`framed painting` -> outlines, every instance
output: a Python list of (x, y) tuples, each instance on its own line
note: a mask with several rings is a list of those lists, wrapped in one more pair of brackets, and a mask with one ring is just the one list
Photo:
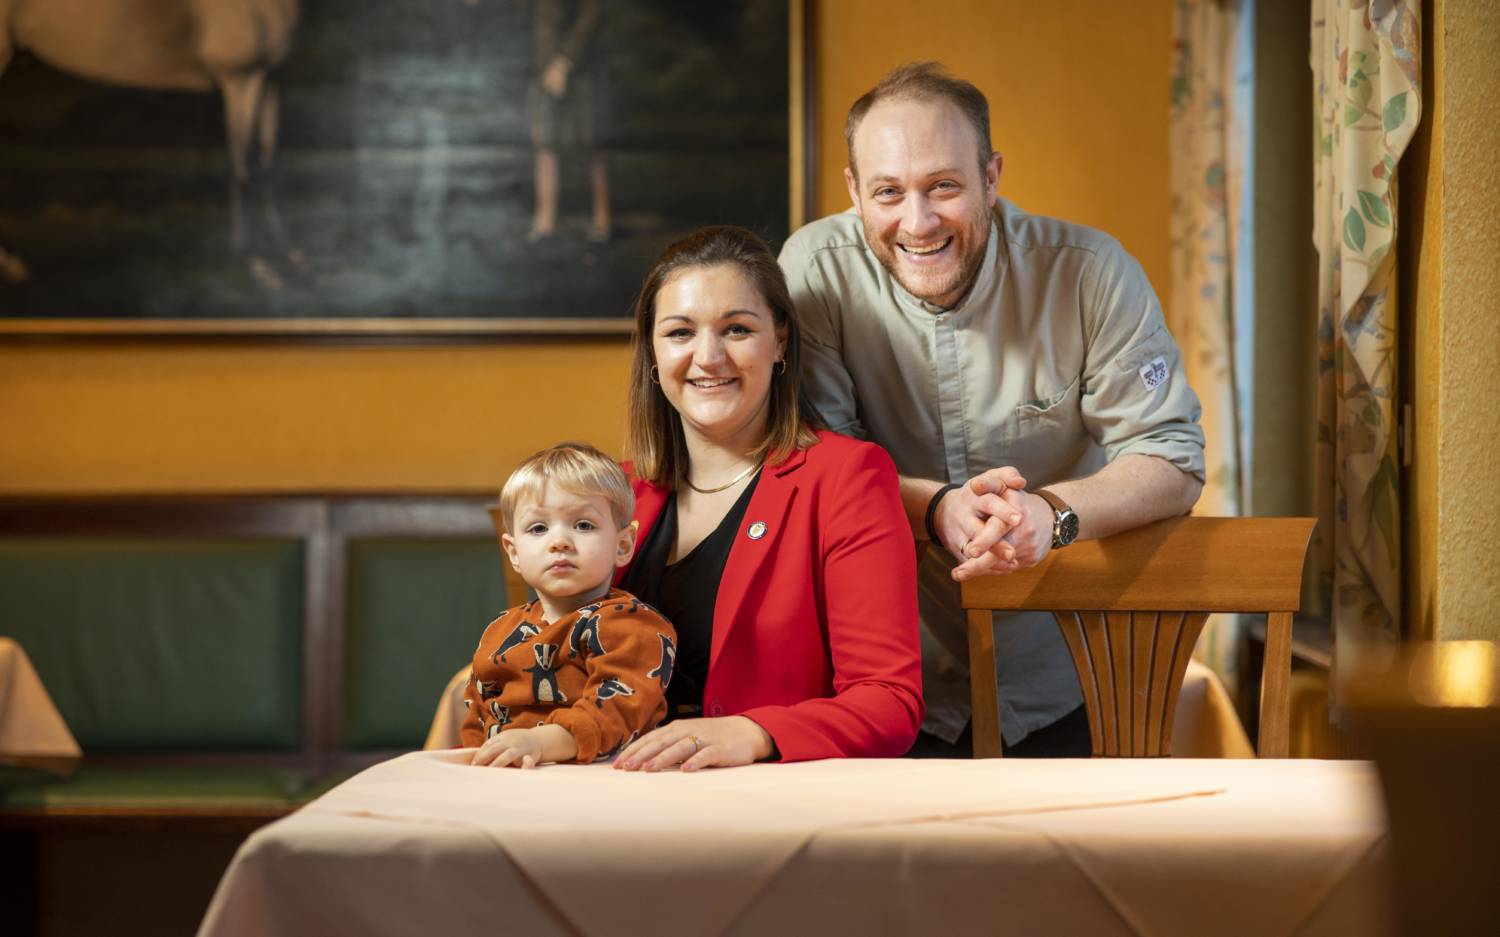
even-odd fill
[(626, 334), (634, 293), (651, 261), (667, 243), (706, 223), (736, 223), (757, 231), (776, 248), (813, 205), (806, 0), (223, 0), (210, 4), (179, 0), (5, 0), (0, 34), (0, 336), (192, 336), (465, 338), (525, 334)]

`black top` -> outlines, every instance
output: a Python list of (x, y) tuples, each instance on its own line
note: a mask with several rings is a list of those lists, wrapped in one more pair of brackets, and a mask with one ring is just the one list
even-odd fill
[(663, 614), (677, 631), (677, 652), (667, 695), (669, 718), (701, 716), (712, 638), (713, 615), (718, 589), (727, 559), (759, 477), (758, 471), (713, 532), (674, 564), (666, 563), (677, 535), (677, 505), (675, 493), (668, 497), (660, 518), (643, 543), (635, 561), (621, 585)]

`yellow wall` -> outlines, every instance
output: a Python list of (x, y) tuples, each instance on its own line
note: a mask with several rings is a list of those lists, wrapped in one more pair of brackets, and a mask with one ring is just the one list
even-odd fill
[(1411, 165), (1403, 165), (1403, 215), (1410, 247), (1403, 252), (1403, 304), (1406, 371), (1416, 424), (1413, 460), (1404, 480), (1407, 634), (1426, 639), (1500, 639), (1500, 562), (1491, 546), (1500, 535), (1500, 470), (1494, 438), (1494, 375), (1500, 372), (1500, 269), (1500, 192), (1494, 183), (1493, 153), (1500, 147), (1500, 78), (1492, 67), (1500, 54), (1500, 10), (1490, 4), (1428, 0), (1423, 127), (1413, 142)]
[(1005, 156), (1000, 193), (1028, 211), (1084, 223), (1115, 235), (1141, 262), (1165, 305), (1169, 270), (1168, 247), (1169, 181), (1167, 165), (1172, 2), (1102, 3), (1089, 0), (971, 0), (932, 6), (895, 0), (818, 0), (815, 30), (819, 137), (818, 201), (823, 215), (850, 207), (841, 172), (847, 162), (842, 126), (849, 105), (893, 66), (909, 61), (935, 58), (977, 85), (990, 101), (993, 146)]
[(1445, 235), (1443, 246), (1443, 374), (1440, 412), (1441, 479), (1438, 635), (1445, 639), (1483, 638), (1500, 639), (1500, 559), (1492, 545), (1500, 541), (1500, 470), (1493, 432), (1496, 394), (1495, 379), (1500, 373), (1500, 191), (1496, 184), (1495, 154), (1500, 153), (1500, 77), (1494, 68), (1500, 60), (1500, 6), (1478, 0), (1448, 3), (1444, 31), (1446, 38), (1444, 151)]
[(1408, 258), (1406, 307), (1412, 318), (1410, 348), (1416, 423), (1414, 463), (1407, 477), (1407, 629), (1414, 637), (1500, 639), (1500, 560), (1492, 547), (1500, 533), (1500, 465), (1494, 458), (1495, 376), (1500, 370), (1500, 190), (1495, 185), (1493, 154), (1500, 150), (1500, 77), (1493, 68), (1500, 55), (1500, 7), (1477, 0), (1436, 0), (1425, 5), (1430, 49), (1424, 98), (1426, 129), (1408, 180), (1407, 202), (1419, 240), (1414, 258)]
[(510, 467), (535, 449), (564, 437), (586, 438), (618, 454), (623, 440), (627, 345), (616, 340), (562, 344), (529, 342), (471, 347), (362, 347), (213, 344), (164, 345), (0, 346), (0, 488), (10, 493), (74, 492), (343, 491), (497, 491)]
[[(0, 494), (291, 491), (493, 491), (519, 458), (559, 438), (586, 438), (618, 454), (622, 441), (628, 347), (620, 341), (374, 347), (248, 343), (0, 344)], [(937, 56), (991, 97), (995, 143), (1007, 157), (1001, 191), (1028, 210), (1061, 216), (1108, 230), (1139, 258), (1159, 290), (1167, 279), (1167, 105), (1171, 3), (954, 2), (935, 7), (875, 0), (820, 0), (815, 31), (820, 201), (825, 212), (844, 209), (842, 120), (849, 103), (892, 65)]]

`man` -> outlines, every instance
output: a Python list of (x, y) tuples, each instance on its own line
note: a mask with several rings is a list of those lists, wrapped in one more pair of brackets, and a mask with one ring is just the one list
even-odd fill
[[(898, 67), (852, 106), (846, 125), (850, 211), (809, 224), (787, 241), (780, 258), (805, 329), (809, 393), (833, 429), (876, 441), (890, 451), (902, 475), (902, 498), (915, 536), (946, 548), (926, 550), (919, 569), (927, 717), (918, 746), (922, 753), (967, 755), (969, 714), (966, 631), (955, 581), (1028, 567), (1077, 538), (1100, 537), (1190, 510), (1201, 490), (1204, 464), (1198, 400), (1183, 376), (1180, 356), (1144, 272), (1113, 238), (1082, 226), (1026, 214), (997, 196), (1002, 157), (991, 150), (987, 102), (978, 89), (930, 62)], [(997, 616), (996, 641), (1003, 734), (1009, 754), (1088, 755), (1089, 739), (1076, 673), (1050, 614)]]

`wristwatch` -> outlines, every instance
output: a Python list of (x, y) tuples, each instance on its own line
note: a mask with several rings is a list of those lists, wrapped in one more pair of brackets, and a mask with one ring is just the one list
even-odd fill
[(1055, 494), (1045, 489), (1036, 489), (1033, 493), (1044, 499), (1054, 511), (1054, 522), (1052, 548), (1060, 548), (1072, 544), (1078, 536), (1079, 526), (1078, 516), (1067, 503)]

